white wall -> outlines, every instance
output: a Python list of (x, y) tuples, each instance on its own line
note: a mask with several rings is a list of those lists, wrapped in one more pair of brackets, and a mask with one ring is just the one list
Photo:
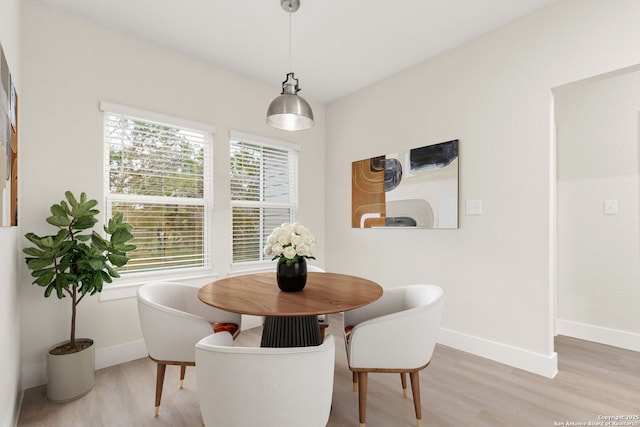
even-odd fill
[[(24, 1), (23, 56), (23, 77), (21, 138), (25, 143), (21, 152), (22, 224), (24, 232), (47, 233), (51, 230), (44, 221), (50, 205), (62, 199), (65, 190), (82, 191), (98, 199), (102, 196), (102, 115), (98, 108), (99, 101), (105, 100), (213, 125), (217, 128), (214, 140), (214, 191), (213, 260), (216, 273), (223, 278), (228, 273), (231, 260), (231, 229), (229, 197), (228, 137), (230, 129), (300, 143), (300, 206), (298, 219), (311, 229), (320, 241), (318, 263), (325, 263), (324, 226), (324, 105), (312, 105), (317, 124), (312, 130), (294, 133), (273, 130), (265, 124), (266, 109), (270, 101), (280, 93), (280, 81), (268, 86), (155, 47), (137, 39), (115, 33), (32, 0)], [(98, 368), (144, 354), (138, 320), (135, 298), (105, 301), (93, 296), (80, 303), (77, 335), (91, 337), (96, 343), (96, 364)], [(25, 388), (43, 382), (46, 349), (68, 338), (70, 310), (66, 300), (44, 299), (42, 289), (34, 285), (25, 273), (21, 278), (23, 315), (22, 358)]]
[[(554, 376), (558, 365), (553, 346), (554, 296), (554, 178), (551, 162), (555, 150), (551, 142), (552, 88), (604, 72), (640, 63), (640, 29), (636, 19), (640, 14), (640, 2), (632, 0), (565, 0), (327, 106), (327, 186), (327, 245), (333, 249), (327, 253), (328, 269), (366, 276), (389, 288), (413, 282), (440, 284), (446, 289), (447, 298), (440, 342), (547, 376)], [(382, 153), (451, 140), (460, 139), (460, 201), (482, 199), (483, 216), (461, 216), (459, 230), (350, 229), (350, 162)]]
[[(640, 351), (640, 285), (640, 202), (638, 145), (639, 139), (640, 87), (640, 72), (637, 68), (621, 74), (607, 75), (601, 78), (564, 86), (554, 90), (557, 131), (558, 191), (558, 333)], [(617, 200), (617, 215), (604, 215), (604, 200)]]
[[(4, 290), (0, 299), (0, 365), (2, 369), (0, 376), (0, 425), (5, 426), (13, 426), (17, 420), (21, 398), (20, 371), (20, 314), (18, 273), (20, 269), (18, 257), (18, 237), (21, 229), (17, 227), (0, 227), (0, 287)], [(0, 0), (0, 41), (12, 75), (14, 79), (17, 93), (21, 96), (20, 43), (19, 37), (20, 29), (20, 7), (19, 0)], [(21, 138), (19, 144), (19, 155), (24, 144)], [(19, 182), (19, 192), (23, 191)]]
[(17, 418), (21, 399), (20, 366), (20, 309), (18, 272), (19, 268), (18, 251), (18, 227), (0, 227), (0, 285), (3, 289), (3, 295), (0, 301), (0, 363), (3, 368), (0, 378), (0, 421), (2, 426), (12, 426)]

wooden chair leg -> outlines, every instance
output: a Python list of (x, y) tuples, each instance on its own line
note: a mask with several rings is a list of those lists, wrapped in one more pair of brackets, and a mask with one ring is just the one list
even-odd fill
[(367, 372), (358, 372), (359, 401), (359, 417), (360, 427), (364, 427), (366, 420), (366, 408), (367, 386)]
[(420, 392), (419, 375), (419, 371), (411, 371), (410, 374), (410, 378), (415, 411), (417, 422), (417, 426), (420, 427), (422, 424), (421, 401)]
[(180, 389), (182, 389), (184, 384), (184, 380), (186, 371), (186, 365), (180, 365)]
[(324, 342), (325, 336), (325, 331), (328, 326), (329, 325), (320, 325), (320, 334), (321, 342)]
[(166, 364), (162, 363), (157, 363), (157, 373), (156, 386), (155, 403), (155, 407), (154, 416), (158, 416), (159, 412), (159, 408), (161, 400), (164, 379), (166, 368)]
[(407, 398), (408, 397), (407, 386), (406, 374), (407, 373), (404, 372), (400, 373), (402, 387), (403, 393), (403, 397)]
[(353, 390), (354, 392), (358, 390), (358, 376), (356, 372), (352, 372), (352, 376)]

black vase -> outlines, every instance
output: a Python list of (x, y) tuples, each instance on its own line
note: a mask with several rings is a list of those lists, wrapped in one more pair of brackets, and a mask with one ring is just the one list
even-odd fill
[(298, 262), (292, 263), (289, 267), (284, 258), (280, 258), (277, 265), (277, 272), (276, 272), (278, 287), (285, 292), (293, 292), (300, 291), (305, 287), (307, 275), (307, 267), (305, 258), (299, 258)]

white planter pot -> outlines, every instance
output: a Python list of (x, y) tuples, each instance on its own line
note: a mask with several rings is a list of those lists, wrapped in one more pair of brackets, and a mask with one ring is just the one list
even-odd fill
[(47, 388), (47, 398), (51, 401), (57, 403), (62, 403), (77, 399), (87, 394), (94, 387), (95, 381), (95, 347), (92, 340), (88, 339), (78, 339), (75, 341), (90, 341), (91, 343), (89, 347), (78, 352), (69, 354), (58, 355), (50, 354), (52, 350), (65, 343), (60, 343), (52, 347), (47, 354), (47, 375), (48, 379)]

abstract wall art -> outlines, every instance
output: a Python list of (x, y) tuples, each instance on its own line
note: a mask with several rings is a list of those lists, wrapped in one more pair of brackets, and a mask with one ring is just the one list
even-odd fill
[(0, 46), (0, 226), (16, 226), (18, 218), (17, 213), (17, 178), (18, 156), (18, 136), (17, 97), (14, 84), (2, 46)]
[(397, 228), (458, 229), (458, 156), (459, 140), (452, 140), (445, 142), (424, 146), (352, 162), (352, 228)]

